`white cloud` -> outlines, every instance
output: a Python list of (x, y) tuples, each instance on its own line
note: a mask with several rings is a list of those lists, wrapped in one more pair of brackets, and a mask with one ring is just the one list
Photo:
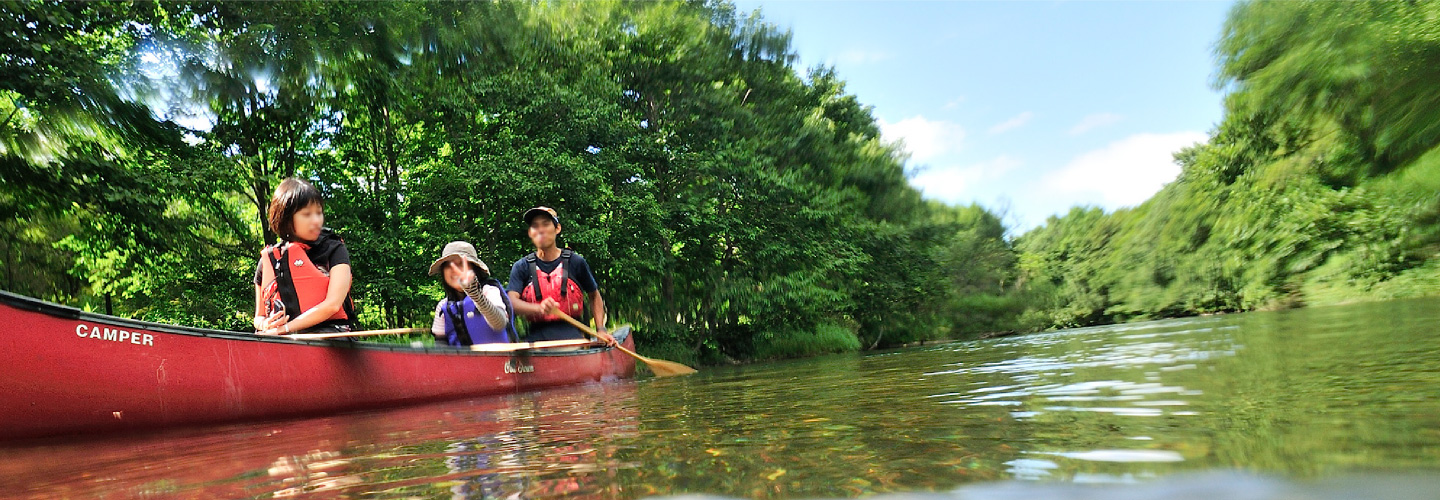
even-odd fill
[(1003, 155), (985, 162), (965, 166), (933, 167), (922, 169), (910, 179), (910, 183), (922, 192), (924, 197), (948, 202), (962, 202), (969, 198), (973, 198), (973, 191), (977, 183), (998, 178), (1021, 164), (1020, 160)]
[(966, 100), (965, 96), (959, 96), (945, 103), (942, 107), (942, 109), (947, 110), (951, 110), (956, 108)]
[(1069, 135), (1080, 135), (1092, 129), (1116, 123), (1122, 119), (1122, 116), (1114, 113), (1095, 113), (1087, 116), (1083, 118), (1069, 130)]
[(989, 130), (989, 134), (997, 134), (1020, 127), (1027, 123), (1034, 115), (1032, 112), (1026, 111), (1001, 123), (992, 126)]
[(1077, 157), (1058, 171), (1048, 175), (1042, 180), (1044, 189), (1050, 192), (1071, 196), (1080, 195), (1076, 202), (1098, 202), (1107, 209), (1138, 205), (1178, 176), (1180, 168), (1173, 160), (1173, 153), (1183, 148), (1208, 139), (1206, 134), (1199, 132), (1180, 132), (1168, 134), (1137, 134), (1112, 143), (1101, 149), (1085, 153)]
[(959, 125), (941, 120), (930, 120), (918, 115), (892, 124), (882, 119), (877, 120), (886, 141), (898, 141), (903, 143), (903, 148), (910, 153), (912, 162), (924, 162), (951, 151), (958, 149), (965, 136), (964, 131)]
[(885, 61), (892, 58), (892, 54), (882, 51), (874, 50), (850, 49), (839, 53), (835, 58), (836, 62), (854, 65), (865, 64)]

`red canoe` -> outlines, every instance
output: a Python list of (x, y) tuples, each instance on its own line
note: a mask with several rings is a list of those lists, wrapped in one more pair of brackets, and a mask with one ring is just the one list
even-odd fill
[[(591, 347), (568, 351), (536, 349), (510, 352), (475, 352), (442, 346), (426, 348), (343, 341), (306, 341), (157, 324), (96, 314), (0, 291), (0, 331), (5, 331), (5, 348), (0, 355), (0, 439), (111, 431), (318, 414), (513, 392), (634, 376), (635, 359), (613, 348)], [(626, 348), (634, 348), (627, 328), (613, 332)]]

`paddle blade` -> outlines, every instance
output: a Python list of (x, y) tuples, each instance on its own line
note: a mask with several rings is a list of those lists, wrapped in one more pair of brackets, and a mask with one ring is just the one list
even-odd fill
[(658, 377), (664, 377), (686, 375), (697, 373), (697, 370), (679, 363), (670, 361), (645, 358), (644, 361), (653, 373)]

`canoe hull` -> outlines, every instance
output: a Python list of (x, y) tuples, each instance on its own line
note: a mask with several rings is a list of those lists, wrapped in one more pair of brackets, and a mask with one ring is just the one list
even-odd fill
[[(98, 432), (321, 414), (419, 402), (506, 393), (634, 376), (634, 359), (614, 349), (598, 348), (561, 352), (476, 353), (447, 347), (417, 348), (336, 341), (298, 341), (216, 331), (174, 327), (91, 314), (0, 291), (0, 323), (7, 345), (0, 357), (0, 439)], [(633, 339), (625, 335), (623, 344), (633, 348)]]

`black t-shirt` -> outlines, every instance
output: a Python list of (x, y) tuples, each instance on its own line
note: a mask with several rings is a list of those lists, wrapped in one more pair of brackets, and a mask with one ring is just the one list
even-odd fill
[[(323, 230), (320, 237), (315, 242), (303, 242), (310, 246), (306, 253), (315, 267), (327, 275), (332, 267), (343, 264), (351, 264), (349, 252), (342, 239), (327, 228)], [(263, 257), (257, 263), (254, 280), (255, 285), (261, 285), (262, 277), (262, 266), (266, 265), (269, 261), (268, 257)], [(267, 256), (269, 248), (267, 247)]]
[[(598, 291), (598, 285), (584, 257), (578, 253), (572, 253), (568, 273), (571, 279), (586, 293), (592, 293)], [(523, 294), (524, 289), (534, 281), (534, 275), (530, 270), (529, 264), (524, 257), (512, 264), (507, 290)], [(540, 271), (547, 273), (553, 272), (564, 259), (558, 258), (552, 261), (546, 261), (537, 259), (536, 264)]]

